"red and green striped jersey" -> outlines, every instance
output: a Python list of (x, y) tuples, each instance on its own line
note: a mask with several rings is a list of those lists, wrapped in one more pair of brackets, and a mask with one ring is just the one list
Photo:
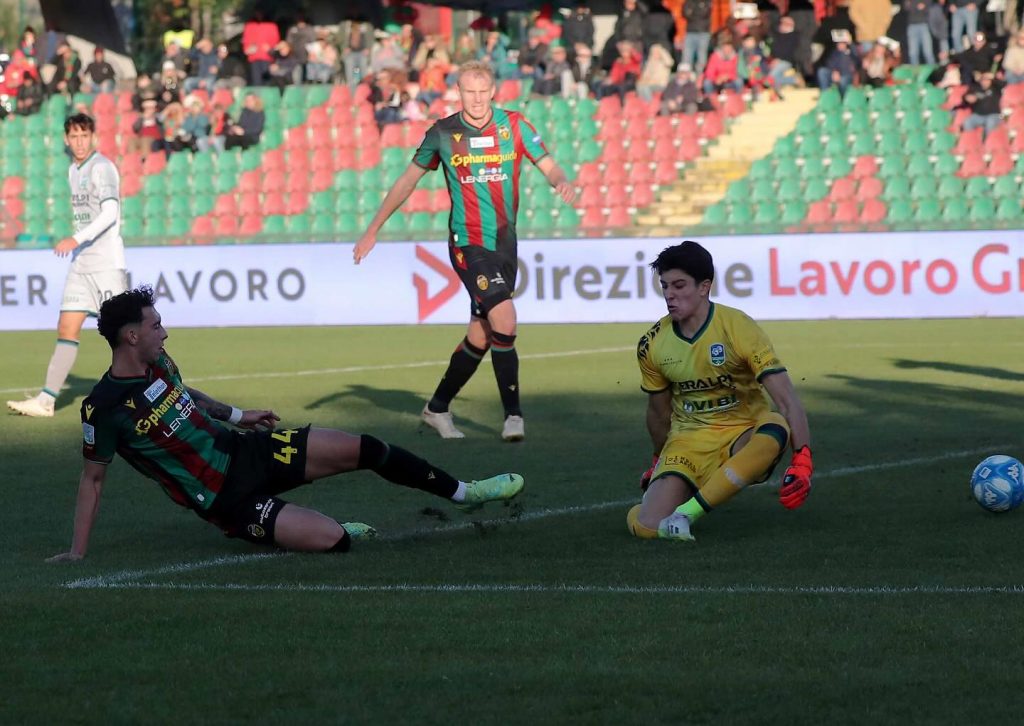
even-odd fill
[(425, 169), (434, 170), (442, 165), (452, 202), (449, 224), (451, 244), (460, 247), (474, 245), (493, 250), (516, 241), (516, 223), (519, 201), (519, 177), (523, 156), (535, 164), (549, 153), (534, 127), (518, 112), (494, 108), (491, 122), (479, 129), (466, 123), (460, 112), (436, 122), (428, 131), (413, 158), (413, 162)]
[(215, 422), (191, 397), (176, 366), (169, 356), (163, 355), (140, 378), (118, 378), (107, 372), (84, 401), (81, 408), (83, 431), (83, 455), (87, 460), (107, 464), (118, 454), (143, 475), (157, 482), (176, 504), (199, 511), (208, 510), (222, 487), (231, 458), (233, 433)]

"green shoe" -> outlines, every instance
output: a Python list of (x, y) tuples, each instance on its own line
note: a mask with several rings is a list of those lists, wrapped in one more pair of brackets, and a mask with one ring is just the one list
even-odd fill
[(467, 483), (465, 501), (456, 504), (457, 508), (467, 513), (480, 509), (487, 502), (512, 499), (520, 493), (525, 483), (521, 475), (510, 473), (506, 473), (482, 480)]
[(375, 538), (378, 534), (376, 529), (369, 524), (358, 522), (346, 522), (341, 524), (353, 541), (361, 541)]

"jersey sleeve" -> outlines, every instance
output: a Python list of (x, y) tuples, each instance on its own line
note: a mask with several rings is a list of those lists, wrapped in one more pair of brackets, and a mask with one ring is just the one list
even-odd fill
[(755, 377), (759, 381), (766, 375), (786, 371), (785, 367), (777, 355), (771, 341), (763, 330), (750, 318), (744, 315), (736, 320), (736, 342), (737, 348), (750, 367)]
[(113, 459), (117, 446), (117, 432), (105, 411), (96, 408), (89, 397), (82, 402), (81, 413), (83, 437), (83, 458), (96, 463), (109, 464)]
[(414, 154), (412, 161), (422, 168), (429, 170), (436, 170), (440, 163), (440, 134), (435, 123), (427, 132), (422, 142)]
[(530, 161), (535, 164), (541, 159), (550, 154), (540, 136), (540, 135), (529, 121), (524, 116), (519, 116), (517, 121), (519, 134), (523, 147), (523, 151)]
[(104, 200), (111, 199), (120, 202), (119, 178), (116, 169), (112, 163), (99, 163), (94, 166), (91, 172), (90, 179), (92, 190), (101, 204)]
[(638, 363), (641, 374), (641, 389), (648, 393), (656, 393), (666, 390), (672, 383), (665, 378), (653, 361), (651, 355), (651, 347), (659, 326), (655, 326), (638, 341), (637, 352)]

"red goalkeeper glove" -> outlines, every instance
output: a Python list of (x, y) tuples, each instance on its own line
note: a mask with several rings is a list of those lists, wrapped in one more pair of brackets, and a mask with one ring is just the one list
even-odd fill
[(794, 452), (791, 462), (784, 475), (779, 493), (780, 502), (786, 509), (795, 509), (801, 506), (806, 499), (811, 489), (811, 477), (813, 473), (813, 466), (810, 447), (804, 446)]
[(654, 455), (650, 468), (645, 471), (641, 476), (640, 481), (640, 489), (645, 492), (649, 486), (650, 482), (655, 470), (658, 467), (659, 457)]

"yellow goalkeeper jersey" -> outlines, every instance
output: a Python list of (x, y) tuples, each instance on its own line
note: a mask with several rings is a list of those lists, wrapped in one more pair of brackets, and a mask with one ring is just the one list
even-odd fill
[(707, 320), (693, 338), (686, 338), (670, 316), (663, 317), (640, 339), (637, 352), (642, 378), (641, 388), (650, 394), (672, 389), (672, 434), (708, 427), (750, 424), (771, 409), (770, 401), (758, 382), (766, 375), (786, 370), (776, 354), (767, 335), (751, 318), (739, 310), (712, 302)]

